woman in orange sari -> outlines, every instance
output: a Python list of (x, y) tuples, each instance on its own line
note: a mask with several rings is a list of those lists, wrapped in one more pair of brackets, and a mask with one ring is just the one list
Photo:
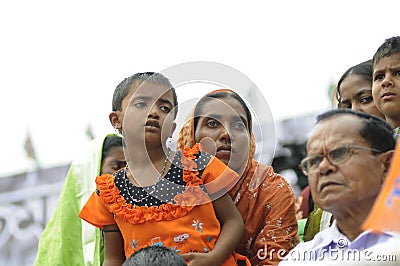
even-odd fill
[(281, 176), (273, 171), (272, 167), (261, 164), (253, 159), (255, 151), (255, 139), (252, 133), (252, 118), (249, 109), (241, 97), (233, 91), (225, 89), (211, 92), (200, 99), (196, 105), (193, 112), (182, 128), (179, 134), (178, 145), (180, 149), (191, 147), (196, 143), (201, 143), (205, 151), (214, 155), (241, 176), (239, 180), (229, 193), (240, 213), (245, 223), (245, 232), (239, 245), (235, 251), (248, 257), (253, 265), (277, 264), (285, 255), (291, 249), (298, 243), (297, 228), (297, 223), (295, 215), (294, 194), (290, 184)]

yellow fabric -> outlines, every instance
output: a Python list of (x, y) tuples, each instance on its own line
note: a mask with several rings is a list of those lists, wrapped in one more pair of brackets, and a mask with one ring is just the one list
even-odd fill
[(322, 215), (323, 210), (317, 207), (309, 214), (309, 215), (307, 219), (306, 225), (305, 225), (303, 238), (305, 242), (308, 241), (312, 240), (317, 233), (320, 232), (320, 226)]

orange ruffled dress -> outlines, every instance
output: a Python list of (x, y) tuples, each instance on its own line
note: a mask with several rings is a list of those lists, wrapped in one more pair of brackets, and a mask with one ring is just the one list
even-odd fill
[[(229, 180), (238, 180), (237, 174), (216, 158), (209, 156), (208, 164), (200, 173), (194, 160), (203, 154), (199, 150), (199, 144), (190, 149), (184, 149), (181, 158), (183, 170), (183, 180), (186, 184), (185, 191), (174, 196), (173, 202), (164, 203), (158, 206), (140, 206), (128, 203), (115, 182), (115, 176), (106, 174), (96, 177), (97, 191), (93, 193), (81, 211), (79, 217), (97, 227), (102, 228), (106, 225), (117, 224), (124, 239), (124, 248), (126, 258), (141, 248), (152, 245), (162, 245), (170, 247), (181, 254), (189, 252), (208, 252), (213, 249), (220, 233), (220, 224), (215, 214), (210, 195), (224, 188)], [(232, 254), (222, 265), (237, 265), (236, 260), (244, 260), (247, 259), (237, 254)], [(208, 185), (206, 189), (200, 187), (203, 183)]]

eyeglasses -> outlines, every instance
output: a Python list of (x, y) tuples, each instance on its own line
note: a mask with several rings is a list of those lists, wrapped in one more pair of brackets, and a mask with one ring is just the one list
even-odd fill
[(304, 174), (307, 176), (311, 173), (316, 172), (318, 168), (324, 157), (327, 157), (328, 161), (333, 165), (338, 165), (343, 163), (350, 159), (354, 149), (357, 149), (369, 151), (377, 153), (382, 153), (379, 150), (371, 148), (361, 146), (351, 145), (344, 145), (346, 146), (341, 146), (334, 149), (330, 151), (324, 155), (319, 154), (307, 157), (302, 160), (299, 166)]

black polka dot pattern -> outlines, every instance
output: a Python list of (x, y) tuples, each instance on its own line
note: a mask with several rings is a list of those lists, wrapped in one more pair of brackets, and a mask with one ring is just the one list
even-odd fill
[[(125, 198), (126, 202), (138, 206), (145, 206), (149, 207), (154, 206), (159, 206), (168, 202), (174, 203), (173, 199), (178, 193), (183, 193), (186, 187), (186, 184), (183, 180), (183, 173), (181, 159), (183, 154), (179, 151), (175, 155), (171, 165), (164, 177), (157, 184), (146, 187), (138, 187), (132, 184), (126, 177), (126, 170), (122, 169), (115, 174), (115, 184), (119, 190), (121, 195)], [(199, 170), (199, 178), (200, 178), (206, 166), (211, 158), (209, 154), (200, 152), (196, 157), (195, 161)]]

